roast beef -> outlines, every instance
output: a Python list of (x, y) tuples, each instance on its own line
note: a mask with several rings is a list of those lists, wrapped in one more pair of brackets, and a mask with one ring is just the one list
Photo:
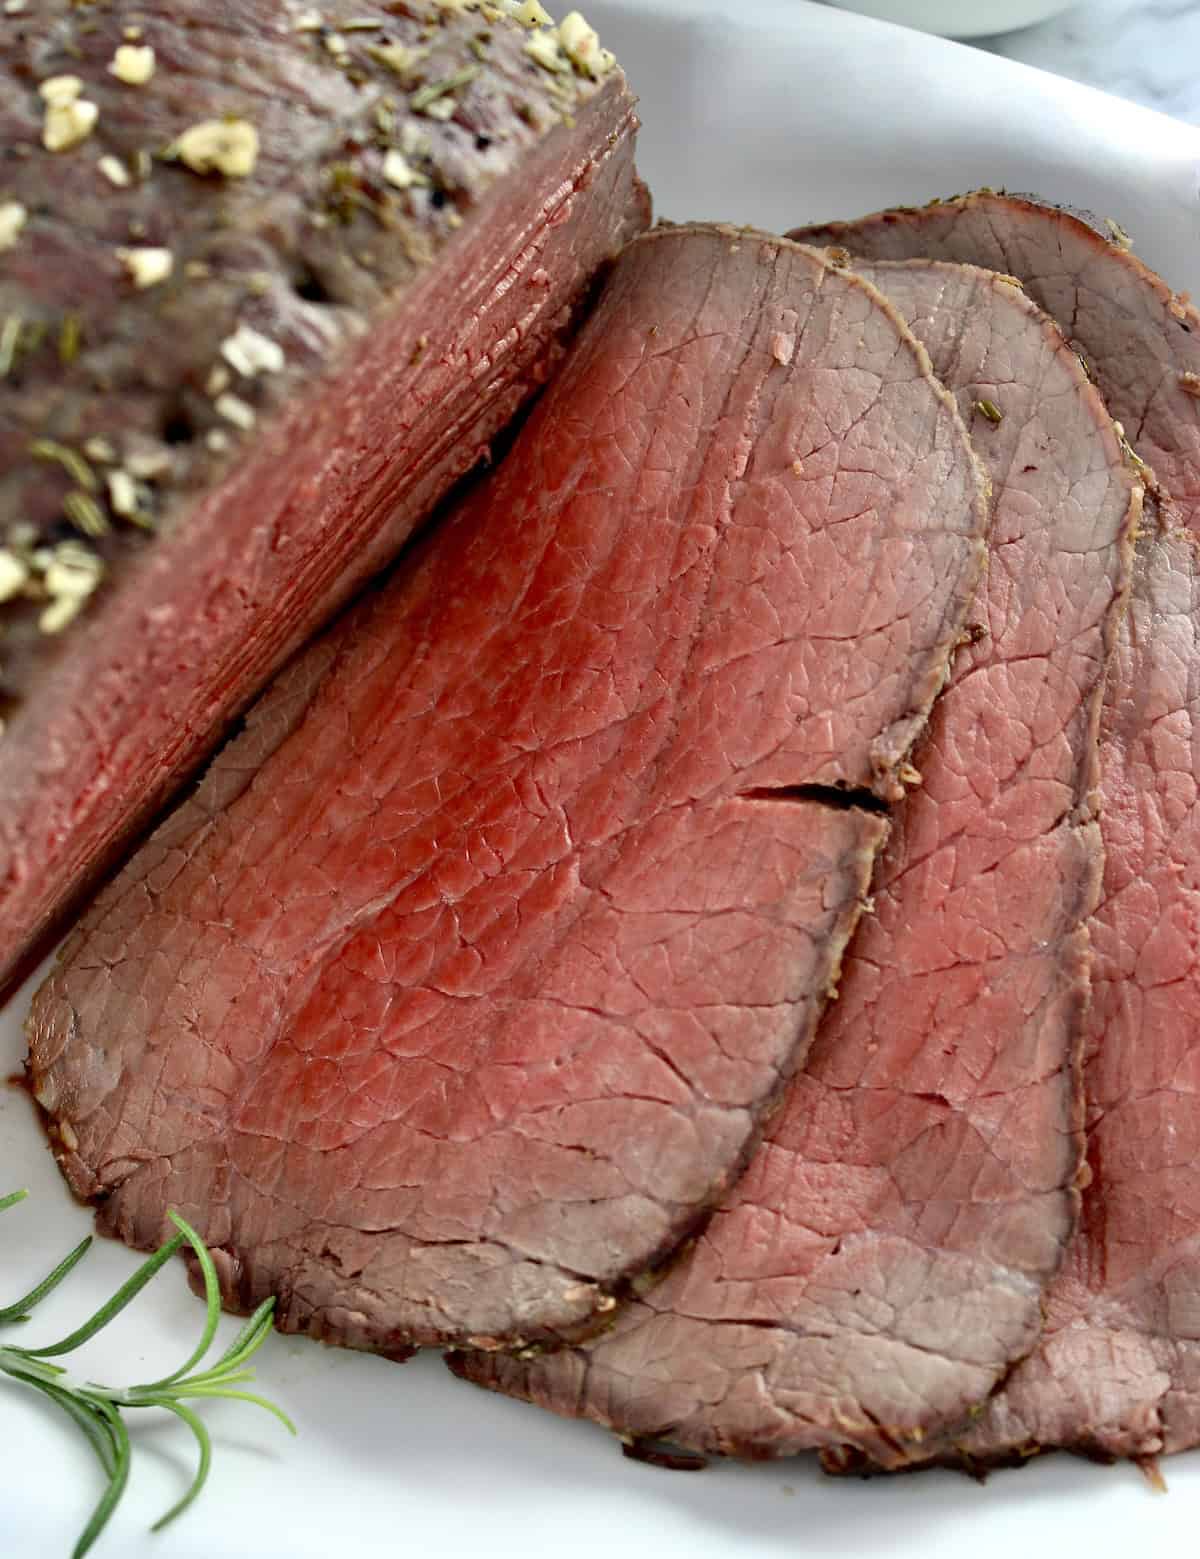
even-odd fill
[(941, 253), (971, 252), (1012, 269), (1062, 316), (1092, 364), (1099, 384), (1140, 454), (1152, 464), (1160, 494), (1138, 547), (1129, 615), (1120, 632), (1104, 714), (1100, 819), (1106, 854), (1103, 892), (1091, 926), (1094, 953), (1092, 1006), (1084, 1027), (1087, 1158), (1081, 1229), (1047, 1298), (1045, 1336), (955, 1450), (970, 1465), (1023, 1458), (1043, 1447), (1071, 1447), (1091, 1453), (1147, 1457), (1200, 1444), (1200, 1336), (1196, 1144), (1200, 1131), (1195, 1082), (1197, 862), (1195, 776), (1199, 770), (1195, 740), (1200, 478), (1200, 339), (1195, 311), (1128, 253), (1122, 235), (1107, 243), (1081, 221), (1026, 201), (988, 195), (830, 229), (827, 236), (858, 250), (891, 253), (918, 244)]
[(1173, 514), (1195, 531), (1200, 522), (1200, 314), (1131, 252), (1129, 235), (1112, 219), (1105, 221), (1106, 235), (1083, 217), (1029, 197), (983, 190), (918, 208), (890, 209), (857, 221), (797, 229), (792, 236), (814, 244), (840, 246), (871, 261), (923, 257), (971, 263), (1013, 275), (1060, 325), (1083, 356), (1111, 411), (1142, 460), (1150, 466)]
[(1042, 1447), (1064, 1446), (1107, 1455), (1147, 1457), (1200, 1444), (1200, 1110), (1197, 1105), (1200, 995), (1196, 927), (1200, 904), (1195, 775), (1200, 771), (1200, 561), (1194, 536), (1150, 523), (1139, 543), (1128, 623), (1119, 638), (1104, 729), (1102, 821), (1107, 853), (1102, 900), (1093, 920), (1093, 1000), (1086, 1027), (1087, 1183), (1081, 1227), (1048, 1300), (1045, 1335), (1037, 1351), (1018, 1368), (958, 1451), (974, 1463), (1023, 1457)]
[(994, 482), (990, 564), (974, 610), (974, 642), (959, 658), (917, 760), (924, 785), (899, 815), (877, 872), (873, 905), (845, 959), (839, 995), (751, 1166), (689, 1253), (603, 1336), (573, 1349), (528, 1360), (464, 1353), (451, 1361), (458, 1374), (638, 1437), (662, 1437), (691, 1450), (763, 1457), (819, 1448), (838, 1466), (850, 1451), (891, 1467), (907, 1464), (942, 1432), (956, 1428), (1040, 1335), (1042, 1298), (1075, 1223), (1079, 1161), (1078, 1052), (1087, 988), (1086, 917), (1096, 902), (1100, 861), (1094, 807), (1098, 717), (1106, 663), (1127, 586), (1129, 541), (1142, 497), (1104, 407), (1057, 328), (1011, 282), (975, 268), (918, 262), (867, 268), (928, 346), (936, 372), (955, 390)]
[(343, 33), (324, 26), (301, 0), (227, 0), (219, 7), (154, 0), (86, 7), (69, 0), (43, 0), (3, 19), (0, 50), (0, 692), (6, 724), (0, 748), (0, 987), (277, 667), (400, 542), (551, 369), (563, 334), (602, 261), (649, 218), (632, 166), (634, 107), (621, 74), (573, 33), (574, 65), (552, 32), (528, 30), (493, 7), (363, 0)]
[(885, 818), (965, 620), (983, 554), (983, 479), (954, 406), (897, 316), (872, 288), (798, 246), (735, 229), (662, 229), (627, 248), (568, 361), (500, 467), (386, 588), (282, 679), (190, 805), (141, 851), (89, 914), (33, 1007), (32, 1077), (75, 1191), (103, 1199), (102, 1226), (143, 1247), (162, 1238), (168, 1206), (180, 1208), (216, 1247), (227, 1301), (242, 1308), (276, 1292), (283, 1327), (392, 1353), (413, 1342), (511, 1346), (568, 1338), (606, 1319), (624, 1286), (667, 1256), (739, 1174), (764, 1113), (806, 1048), (864, 898)]

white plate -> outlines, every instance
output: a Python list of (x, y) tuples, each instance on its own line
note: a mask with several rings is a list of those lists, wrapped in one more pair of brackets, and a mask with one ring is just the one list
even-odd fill
[[(150, 1521), (178, 1495), (190, 1452), (181, 1425), (142, 1425), (131, 1490), (97, 1553), (129, 1559), (330, 1559), (333, 1555), (568, 1556), (572, 1559), (775, 1559), (873, 1559), (1002, 1559), (1087, 1550), (1090, 1559), (1192, 1550), (1200, 1508), (1200, 1458), (1168, 1463), (1171, 1497), (1153, 1498), (1134, 1468), (1101, 1469), (1066, 1458), (1046, 1458), (1020, 1473), (997, 1474), (982, 1490), (956, 1474), (930, 1474), (863, 1485), (822, 1479), (806, 1461), (674, 1475), (624, 1461), (609, 1437), (456, 1383), (432, 1355), (402, 1367), (275, 1336), (261, 1354), (261, 1380), (302, 1426), (296, 1442), (252, 1409), (220, 1406), (209, 1415), (218, 1442), (212, 1481), (201, 1503), (158, 1538), (145, 1535)], [(982, 183), (1036, 191), (1117, 217), (1136, 237), (1138, 251), (1177, 285), (1200, 289), (1200, 132), (1013, 63), (798, 0), (744, 0), (731, 21), (716, 0), (599, 0), (585, 8), (625, 61), (643, 102), (642, 164), (663, 216), (725, 218), (776, 228), (923, 199)], [(67, 1553), (98, 1489), (88, 1452), (27, 1392), (0, 1380), (0, 1555), (7, 1559), (59, 1559)], [(0, 1190), (28, 1184), (32, 1200), (0, 1217), (0, 1304), (77, 1242), (91, 1221), (66, 1195), (23, 1094), (0, 1089)], [(152, 1378), (183, 1359), (201, 1317), (179, 1270), (169, 1270), (79, 1360), (92, 1378)], [(46, 1341), (108, 1295), (136, 1263), (126, 1250), (104, 1241), (28, 1329)], [(22, 1053), (19, 1000), (0, 1021), (0, 1076), (15, 1069)]]
[(1067, 10), (1074, 0), (828, 0), (834, 5), (881, 19), (956, 38), (979, 37), (991, 34), (1003, 34), (1024, 28)]

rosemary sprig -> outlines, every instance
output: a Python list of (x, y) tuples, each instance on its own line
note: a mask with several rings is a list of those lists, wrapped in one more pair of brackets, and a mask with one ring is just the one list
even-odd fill
[[(186, 1399), (224, 1398), (249, 1402), (270, 1412), (294, 1435), (295, 1427), (283, 1411), (261, 1396), (238, 1388), (255, 1378), (248, 1365), (271, 1329), (274, 1298), (262, 1303), (216, 1362), (198, 1370), (213, 1343), (220, 1315), (219, 1283), (213, 1261), (200, 1236), (174, 1211), (168, 1213), (178, 1233), (150, 1257), (95, 1314), (59, 1342), (36, 1348), (0, 1345), (0, 1373), (36, 1389), (61, 1409), (86, 1436), (103, 1470), (106, 1487), (73, 1551), (73, 1559), (82, 1559), (102, 1532), (127, 1487), (133, 1448), (123, 1414), (124, 1409), (157, 1407), (173, 1414), (190, 1429), (199, 1449), (196, 1476), (182, 1497), (154, 1524), (155, 1532), (184, 1512), (203, 1489), (211, 1467), (212, 1443), (206, 1426)], [(171, 1374), (149, 1383), (115, 1388), (92, 1382), (72, 1382), (63, 1366), (49, 1362), (80, 1347), (123, 1311), (185, 1242), (194, 1252), (205, 1281), (206, 1315), (200, 1339), (188, 1359)], [(24, 1297), (0, 1310), (0, 1326), (27, 1322), (34, 1307), (63, 1281), (86, 1254), (92, 1242), (89, 1235)], [(18, 1191), (0, 1198), (0, 1213), (25, 1199), (26, 1191)]]

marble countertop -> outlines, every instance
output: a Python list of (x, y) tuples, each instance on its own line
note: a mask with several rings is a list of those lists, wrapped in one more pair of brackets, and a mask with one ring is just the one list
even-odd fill
[(1090, 0), (1043, 24), (1002, 37), (980, 40), (978, 45), (1008, 57), (1083, 82), (1195, 124), (1200, 124), (1200, 0)]

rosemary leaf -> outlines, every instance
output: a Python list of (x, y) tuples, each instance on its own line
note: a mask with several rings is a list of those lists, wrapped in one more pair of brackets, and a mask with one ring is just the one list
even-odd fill
[(415, 112), (423, 112), (433, 103), (445, 95), (471, 83), (480, 73), (481, 67), (477, 64), (472, 66), (466, 66), (451, 75), (428, 83), (411, 95), (409, 107)]
[(39, 1383), (39, 1389), (66, 1413), (85, 1434), (97, 1456), (106, 1477), (111, 1478), (116, 1466), (115, 1451), (106, 1420), (98, 1410), (82, 1402), (69, 1391), (51, 1383)]
[(207, 1312), (206, 1319), (198, 1344), (184, 1364), (169, 1375), (138, 1390), (149, 1392), (167, 1386), (185, 1376), (207, 1353), (215, 1335), (220, 1318), (220, 1291), (215, 1266), (207, 1249), (194, 1229), (179, 1215), (173, 1212), (169, 1216), (183, 1238), (190, 1245), (197, 1258), (204, 1277)]
[(50, 1364), (40, 1360), (24, 1357), (19, 1349), (9, 1348), (0, 1349), (0, 1371), (15, 1379), (21, 1379), (33, 1384), (54, 1383), (61, 1377), (67, 1373), (64, 1367)]
[(973, 411), (983, 416), (986, 420), (994, 425), (999, 425), (1003, 419), (1003, 412), (995, 402), (989, 399), (981, 399), (974, 402), (972, 406)]
[(164, 1245), (141, 1266), (110, 1300), (105, 1303), (91, 1318), (59, 1343), (43, 1348), (17, 1350), (31, 1357), (55, 1357), (73, 1351), (95, 1335), (129, 1305), (184, 1242), (184, 1236), (181, 1232)]
[[(259, 1306), (214, 1365), (198, 1370), (214, 1341), (220, 1314), (220, 1287), (214, 1262), (202, 1239), (182, 1217), (169, 1213), (178, 1233), (143, 1263), (126, 1283), (88, 1321), (57, 1343), (35, 1349), (0, 1344), (0, 1374), (34, 1388), (57, 1406), (87, 1438), (104, 1473), (105, 1487), (73, 1551), (74, 1559), (82, 1559), (101, 1535), (128, 1486), (133, 1449), (122, 1409), (162, 1408), (188, 1427), (199, 1449), (196, 1473), (184, 1494), (153, 1527), (157, 1531), (183, 1513), (203, 1491), (211, 1468), (213, 1449), (210, 1435), (200, 1416), (183, 1398), (242, 1400), (273, 1414), (292, 1434), (297, 1433), (291, 1419), (270, 1400), (239, 1388), (255, 1379), (248, 1363), (270, 1332), (275, 1302), (272, 1297)], [(206, 1312), (199, 1342), (180, 1368), (156, 1381), (124, 1387), (71, 1382), (64, 1367), (49, 1361), (84, 1344), (125, 1308), (185, 1243), (191, 1247), (204, 1277)], [(0, 1322), (13, 1323), (29, 1319), (28, 1312), (68, 1276), (91, 1246), (86, 1238), (22, 1299), (0, 1310)], [(19, 1191), (0, 1198), (0, 1212), (23, 1200), (27, 1193)]]
[(173, 1393), (176, 1399), (186, 1396), (196, 1398), (215, 1398), (246, 1401), (259, 1407), (272, 1415), (293, 1435), (298, 1433), (293, 1421), (278, 1406), (267, 1399), (256, 1394), (234, 1390), (229, 1390), (213, 1385), (178, 1390)]
[(214, 1372), (227, 1368), (234, 1369), (256, 1352), (270, 1330), (275, 1304), (274, 1298), (264, 1300), (255, 1311), (213, 1368)]
[(179, 1516), (189, 1507), (202, 1490), (207, 1480), (211, 1466), (212, 1454), (211, 1439), (203, 1422), (194, 1412), (183, 1403), (164, 1397), (158, 1404), (175, 1415), (190, 1428), (197, 1442), (199, 1453), (197, 1470), (192, 1483), (182, 1498), (154, 1523), (151, 1530), (157, 1532)]
[(105, 1404), (100, 1410), (112, 1439), (114, 1463), (108, 1484), (73, 1550), (72, 1559), (82, 1559), (99, 1537), (124, 1493), (128, 1483), (131, 1460), (131, 1447), (127, 1429), (117, 1410), (110, 1404)]
[[(11, 1324), (28, 1320), (30, 1311), (57, 1286), (69, 1274), (91, 1247), (93, 1237), (87, 1236), (80, 1243), (52, 1272), (21, 1299), (11, 1305), (0, 1310), (0, 1325)], [(1, 1211), (5, 1204), (0, 1204)]]

